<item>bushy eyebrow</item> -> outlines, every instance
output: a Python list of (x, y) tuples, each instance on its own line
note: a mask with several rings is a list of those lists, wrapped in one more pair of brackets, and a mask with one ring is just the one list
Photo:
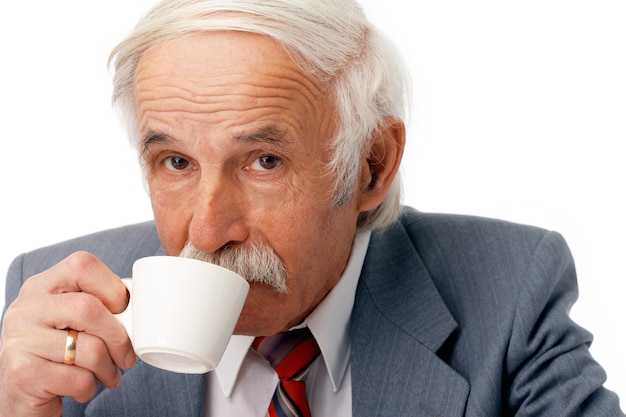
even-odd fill
[(235, 136), (234, 139), (236, 141), (251, 142), (264, 142), (274, 144), (279, 144), (283, 142), (285, 137), (287, 133), (285, 130), (281, 130), (274, 127), (262, 127), (264, 128), (259, 128), (250, 133), (246, 133)]
[(163, 133), (151, 130), (148, 130), (143, 136), (141, 141), (141, 145), (142, 153), (144, 156), (148, 153), (150, 145), (157, 143), (165, 143), (173, 140), (170, 136)]
[[(259, 128), (250, 133), (243, 133), (233, 137), (233, 142), (263, 142), (276, 145), (285, 145), (284, 139), (288, 131), (272, 127), (262, 127), (264, 128)], [(164, 133), (152, 130), (148, 130), (143, 136), (141, 142), (142, 154), (145, 156), (148, 152), (151, 145), (159, 143), (164, 143), (176, 141), (176, 139)]]

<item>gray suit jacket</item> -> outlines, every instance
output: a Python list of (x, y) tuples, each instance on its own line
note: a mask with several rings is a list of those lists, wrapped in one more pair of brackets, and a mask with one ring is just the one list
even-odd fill
[[(568, 311), (578, 295), (573, 261), (565, 243), (559, 235), (535, 228), (499, 221), (460, 216), (424, 214), (407, 209), (390, 229), (373, 233), (357, 291), (351, 324), (353, 405), (353, 416), (490, 416), (507, 415), (530, 416), (622, 416), (617, 396), (602, 387), (606, 375), (587, 350), (592, 336), (568, 318)], [(65, 399), (64, 416), (119, 416), (146, 417), (169, 416), (201, 416), (205, 389), (205, 377), (196, 375), (181, 375), (158, 370), (141, 362), (125, 373), (121, 387), (115, 390), (103, 389), (89, 404), (78, 404), (70, 398)], [(163, 253), (153, 223), (146, 223), (100, 233), (21, 255), (10, 267), (7, 284), (7, 305), (15, 298), (23, 281), (77, 250), (86, 250), (95, 254), (120, 276), (130, 276), (132, 262), (139, 257)]]

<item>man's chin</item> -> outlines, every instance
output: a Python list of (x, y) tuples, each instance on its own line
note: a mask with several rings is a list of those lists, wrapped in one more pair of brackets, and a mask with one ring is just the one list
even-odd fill
[(286, 293), (282, 293), (267, 285), (259, 283), (251, 283), (247, 298), (234, 330), (234, 334), (239, 335), (250, 335), (252, 336), (271, 335), (284, 330), (287, 325), (288, 318), (284, 318), (286, 311), (284, 308), (285, 304), (280, 298), (284, 297)]

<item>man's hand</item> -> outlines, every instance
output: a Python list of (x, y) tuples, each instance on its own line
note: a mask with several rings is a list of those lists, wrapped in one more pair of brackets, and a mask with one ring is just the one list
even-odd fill
[[(113, 315), (122, 312), (128, 304), (128, 293), (122, 281), (94, 256), (84, 252), (77, 252), (46, 271), (26, 280), (15, 302), (10, 305), (5, 314), (0, 341), (0, 415), (25, 417), (46, 416), (60, 416), (62, 409), (62, 396), (70, 396), (81, 402), (89, 401), (95, 396), (98, 381), (108, 388), (116, 388), (121, 382), (121, 368), (126, 369), (134, 365), (136, 358), (129, 339), (123, 327)], [(74, 365), (63, 364), (67, 334), (67, 329), (78, 330)]]

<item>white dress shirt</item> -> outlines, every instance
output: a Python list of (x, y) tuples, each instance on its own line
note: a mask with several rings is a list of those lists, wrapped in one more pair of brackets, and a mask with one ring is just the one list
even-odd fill
[[(371, 232), (358, 233), (354, 241), (351, 255), (344, 273), (336, 285), (309, 316), (298, 327), (308, 326), (320, 347), (321, 354), (315, 362), (307, 378), (307, 395), (313, 417), (336, 416), (352, 416), (349, 325), (356, 289), (369, 242)], [(207, 390), (203, 417), (264, 417), (278, 382), (278, 378), (274, 370), (266, 361), (250, 348), (255, 337), (233, 335), (219, 364), (215, 370), (207, 375)]]

